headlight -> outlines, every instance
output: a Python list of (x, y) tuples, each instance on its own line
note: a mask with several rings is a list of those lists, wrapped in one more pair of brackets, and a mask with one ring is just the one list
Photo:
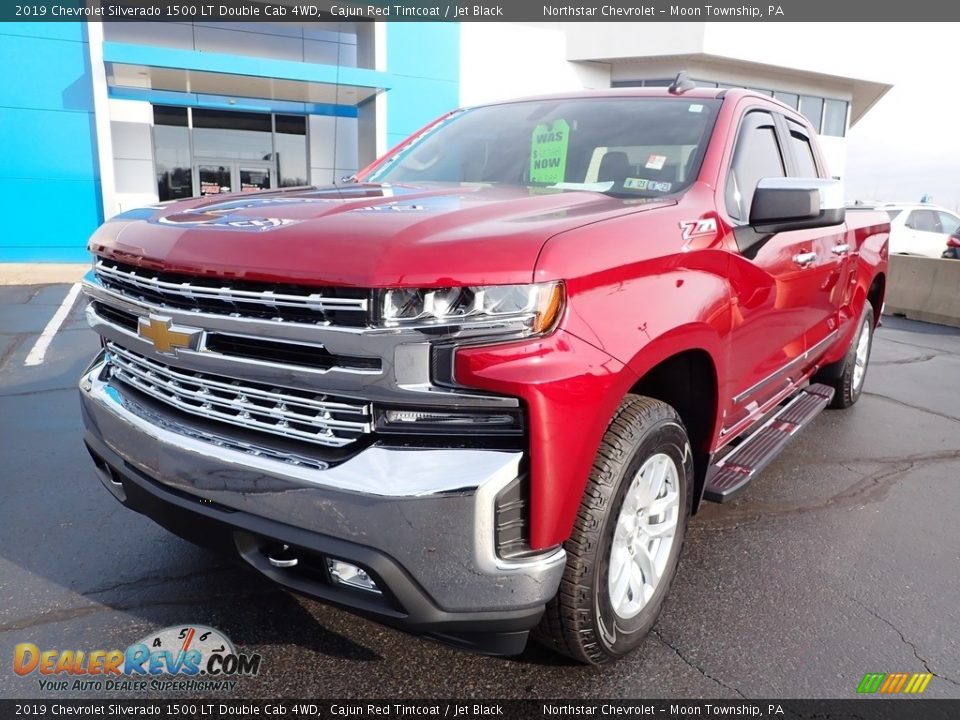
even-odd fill
[(439, 326), (480, 327), (496, 333), (515, 333), (526, 336), (543, 334), (553, 329), (562, 312), (564, 301), (564, 287), (559, 281), (525, 285), (501, 285), (424, 289), (406, 288), (381, 291), (381, 320), (383, 325), (393, 327), (434, 325)]

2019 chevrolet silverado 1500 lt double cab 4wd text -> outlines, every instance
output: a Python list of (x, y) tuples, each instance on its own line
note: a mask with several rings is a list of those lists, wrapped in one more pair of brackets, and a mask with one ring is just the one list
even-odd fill
[(87, 444), (103, 485), (122, 502), (184, 537), (225, 548), (286, 587), (482, 653), (520, 653), (531, 633), (555, 649), (587, 663), (609, 662), (637, 646), (654, 622), (675, 573), (688, 519), (703, 499), (724, 501), (745, 486), (793, 434), (827, 405), (848, 408), (859, 397), (884, 292), (889, 222), (884, 212), (845, 212), (839, 182), (829, 179), (813, 130), (801, 114), (753, 92), (687, 89), (682, 82), (669, 90), (614, 90), (513, 101), (454, 112), (438, 120), (343, 185), (191, 199), (122, 214), (100, 227), (89, 243), (95, 265), (85, 281), (89, 319), (104, 347), (80, 380)]

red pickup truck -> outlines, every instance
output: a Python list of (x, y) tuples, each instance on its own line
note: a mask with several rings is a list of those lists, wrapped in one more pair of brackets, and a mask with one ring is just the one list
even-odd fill
[(192, 199), (122, 214), (103, 225), (89, 241), (95, 264), (85, 281), (89, 322), (102, 338), (102, 350), (80, 379), (86, 442), (103, 485), (122, 502), (186, 538), (225, 549), (284, 586), (401, 627), (481, 652), (508, 655), (522, 651), (530, 634), (583, 663), (608, 663), (637, 646), (655, 621), (676, 570), (688, 520), (702, 502), (733, 498), (825, 405), (844, 409), (858, 401), (884, 296), (889, 228), (885, 213), (845, 211), (841, 185), (829, 176), (813, 130), (802, 115), (770, 98), (742, 90), (695, 89), (681, 79), (670, 89), (611, 90), (528, 99), (456, 111), (438, 120), (344, 184)]

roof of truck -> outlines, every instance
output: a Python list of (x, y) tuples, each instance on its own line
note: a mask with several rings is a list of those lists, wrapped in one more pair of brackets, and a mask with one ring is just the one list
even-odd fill
[(797, 110), (771, 96), (743, 88), (722, 88), (698, 87), (680, 92), (672, 92), (668, 87), (620, 87), (588, 90), (582, 90), (521, 97), (486, 103), (478, 103), (468, 107), (479, 107), (501, 105), (523, 102), (537, 102), (559, 100), (602, 98), (627, 98), (631, 97), (650, 98), (701, 99), (719, 99), (728, 98), (732, 100), (738, 100), (744, 97), (760, 98), (786, 109), (796, 116)]

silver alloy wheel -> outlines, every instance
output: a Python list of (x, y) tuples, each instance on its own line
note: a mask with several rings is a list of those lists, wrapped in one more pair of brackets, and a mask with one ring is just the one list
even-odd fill
[(626, 492), (612, 540), (608, 577), (608, 591), (611, 605), (618, 618), (627, 619), (635, 617), (647, 604), (658, 586), (674, 543), (680, 510), (679, 472), (673, 459), (668, 454), (658, 453), (647, 459), (636, 474)]
[(869, 357), (870, 333), (869, 322), (864, 322), (858, 339), (855, 357), (855, 365), (853, 371), (853, 391), (858, 391), (863, 380), (865, 373)]

